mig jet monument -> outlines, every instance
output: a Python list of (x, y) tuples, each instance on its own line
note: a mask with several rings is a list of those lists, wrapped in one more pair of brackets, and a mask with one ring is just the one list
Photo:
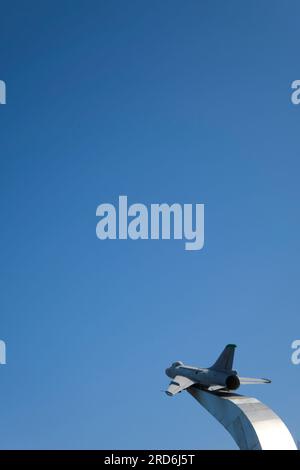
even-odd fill
[(230, 343), (225, 348), (217, 360), (211, 367), (203, 368), (185, 365), (179, 360), (166, 369), (166, 375), (172, 379), (166, 392), (169, 397), (186, 390), (222, 424), (232, 436), (240, 449), (247, 450), (298, 450), (295, 442), (284, 422), (268, 407), (256, 399), (232, 393), (243, 384), (263, 384), (270, 383), (270, 379), (250, 378), (240, 377), (233, 367), (234, 354), (236, 346)]

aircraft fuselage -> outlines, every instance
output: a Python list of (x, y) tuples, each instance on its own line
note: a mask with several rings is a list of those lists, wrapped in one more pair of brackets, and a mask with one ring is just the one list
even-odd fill
[(174, 380), (177, 375), (185, 377), (193, 381), (198, 384), (204, 388), (208, 388), (211, 386), (223, 386), (230, 390), (235, 390), (239, 387), (240, 383), (237, 372), (233, 370), (229, 371), (225, 371), (215, 370), (212, 368), (198, 368), (182, 364), (178, 365), (173, 365), (166, 369), (166, 375)]

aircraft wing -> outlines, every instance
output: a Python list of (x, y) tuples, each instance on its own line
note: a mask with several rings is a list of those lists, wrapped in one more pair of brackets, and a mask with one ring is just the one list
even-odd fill
[(185, 377), (178, 375), (170, 382), (167, 392), (166, 390), (166, 395), (173, 396), (182, 391), (188, 388), (195, 383), (195, 382)]
[(245, 384), (258, 384), (271, 383), (271, 380), (263, 378), (255, 378), (239, 377), (240, 383), (240, 384), (244, 385)]

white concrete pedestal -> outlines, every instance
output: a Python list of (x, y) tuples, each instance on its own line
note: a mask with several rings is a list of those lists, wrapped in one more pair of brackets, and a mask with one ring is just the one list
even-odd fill
[(210, 392), (194, 387), (188, 388), (188, 392), (222, 424), (231, 435), (241, 450), (297, 450), (295, 442), (290, 432), (282, 420), (269, 408), (255, 398), (248, 397), (228, 392)]

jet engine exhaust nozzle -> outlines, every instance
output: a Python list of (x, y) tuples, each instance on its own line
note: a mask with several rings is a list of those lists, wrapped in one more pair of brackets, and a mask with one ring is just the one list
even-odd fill
[(240, 385), (240, 381), (238, 377), (235, 375), (230, 375), (232, 376), (228, 376), (226, 380), (226, 387), (230, 390), (234, 390), (238, 389)]

